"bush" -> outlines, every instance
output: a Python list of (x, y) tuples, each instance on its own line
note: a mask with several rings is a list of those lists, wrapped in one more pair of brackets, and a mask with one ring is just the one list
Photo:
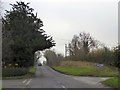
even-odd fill
[(17, 76), (21, 76), (27, 74), (28, 73), (28, 69), (24, 68), (2, 68), (2, 76), (5, 77)]
[(108, 65), (113, 65), (113, 63), (115, 59), (114, 51), (109, 49), (110, 48), (103, 47), (105, 48), (102, 48), (92, 51), (87, 54), (87, 61), (91, 62), (102, 63)]

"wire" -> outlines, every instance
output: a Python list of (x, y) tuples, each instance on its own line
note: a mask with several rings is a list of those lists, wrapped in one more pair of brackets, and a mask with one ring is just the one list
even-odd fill
[(65, 41), (72, 41), (69, 39), (58, 38), (52, 37), (55, 39), (57, 39)]

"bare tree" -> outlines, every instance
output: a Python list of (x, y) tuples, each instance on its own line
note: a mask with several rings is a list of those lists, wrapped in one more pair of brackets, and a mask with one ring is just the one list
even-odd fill
[(46, 50), (44, 54), (44, 56), (45, 56), (47, 60), (47, 64), (51, 66), (54, 65), (59, 65), (61, 60), (63, 59), (63, 55), (55, 52), (54, 50)]
[(79, 33), (79, 35), (74, 35), (74, 36), (72, 40), (69, 44), (69, 48), (70, 54), (75, 55), (77, 55), (77, 51), (78, 53), (81, 49), (82, 52), (83, 50), (85, 54), (89, 53), (90, 49), (92, 48), (96, 48), (98, 45), (98, 41), (93, 39), (91, 35), (88, 33), (83, 32)]

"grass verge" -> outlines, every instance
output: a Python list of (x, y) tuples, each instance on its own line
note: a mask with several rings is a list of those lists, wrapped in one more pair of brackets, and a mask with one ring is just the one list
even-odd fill
[(102, 70), (96, 70), (95, 68), (91, 67), (75, 67), (61, 66), (56, 66), (51, 68), (53, 68), (53, 69), (62, 73), (65, 74), (77, 76), (95, 76), (104, 77), (108, 77), (117, 76), (117, 74), (118, 76), (117, 71), (113, 71), (107, 72), (105, 69), (101, 71)]
[(115, 88), (120, 88), (120, 78), (116, 77), (112, 78), (111, 78), (104, 81), (102, 83), (108, 86)]
[(83, 61), (85, 62), (81, 61), (62, 61), (60, 65), (58, 66), (53, 66), (52, 68), (55, 70), (65, 74), (79, 76), (94, 76), (105, 77), (109, 77), (118, 76), (118, 70), (114, 67), (102, 66), (104, 67), (96, 67), (96, 64), (95, 63), (87, 62)]

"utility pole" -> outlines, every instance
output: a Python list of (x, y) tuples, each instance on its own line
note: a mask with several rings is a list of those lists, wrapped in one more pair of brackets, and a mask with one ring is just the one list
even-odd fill
[(65, 44), (65, 58), (67, 55), (67, 44)]
[(67, 56), (69, 52), (68, 53), (69, 50), (69, 46), (68, 48), (67, 44), (65, 44), (65, 58)]

